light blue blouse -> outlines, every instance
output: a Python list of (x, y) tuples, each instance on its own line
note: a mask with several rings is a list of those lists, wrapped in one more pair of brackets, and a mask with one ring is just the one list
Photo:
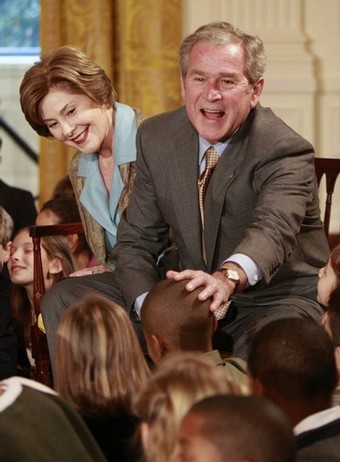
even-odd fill
[(106, 241), (107, 250), (109, 253), (116, 242), (117, 232), (117, 228), (119, 221), (118, 204), (124, 185), (118, 166), (136, 160), (136, 145), (137, 117), (135, 111), (130, 107), (124, 104), (119, 103), (115, 103), (114, 153), (115, 160), (110, 194), (109, 198), (100, 170), (98, 157), (98, 153), (87, 154), (81, 153), (78, 171), (78, 175), (86, 178), (85, 184), (80, 196), (80, 202), (99, 224), (103, 227)]

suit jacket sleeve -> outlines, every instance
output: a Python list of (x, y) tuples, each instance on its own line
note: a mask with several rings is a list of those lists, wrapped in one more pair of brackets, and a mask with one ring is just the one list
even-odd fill
[(136, 177), (128, 206), (122, 214), (118, 228), (118, 238), (113, 253), (116, 264), (115, 276), (128, 305), (131, 306), (136, 298), (143, 293), (147, 292), (160, 278), (157, 261), (168, 242), (168, 228), (157, 205), (157, 199), (153, 183), (141, 143), (140, 129), (137, 134), (137, 150)]

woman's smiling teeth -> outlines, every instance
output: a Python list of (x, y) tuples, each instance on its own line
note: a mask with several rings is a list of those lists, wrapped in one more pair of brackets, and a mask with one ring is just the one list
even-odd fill
[(77, 144), (81, 144), (86, 140), (88, 131), (88, 128), (85, 129), (85, 130), (75, 137), (72, 138), (71, 141)]

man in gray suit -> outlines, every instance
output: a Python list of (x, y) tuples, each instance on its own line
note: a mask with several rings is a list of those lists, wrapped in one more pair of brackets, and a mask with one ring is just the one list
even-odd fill
[[(236, 356), (246, 358), (249, 340), (257, 329), (273, 318), (306, 316), (318, 319), (322, 311), (316, 300), (317, 271), (327, 260), (329, 250), (319, 213), (318, 194), (313, 162), (314, 152), (312, 145), (291, 129), (269, 109), (261, 107), (259, 100), (264, 84), (263, 76), (266, 60), (262, 41), (257, 37), (248, 35), (228, 23), (220, 22), (203, 26), (183, 41), (180, 50), (180, 59), (182, 90), (185, 106), (173, 111), (149, 118), (141, 124), (137, 137), (137, 175), (129, 204), (120, 221), (117, 244), (114, 249), (116, 268), (113, 274), (96, 275), (69, 282), (68, 292), (77, 297), (85, 287), (103, 292), (125, 306), (137, 321), (144, 297), (151, 287), (165, 275), (158, 263), (167, 260), (171, 269), (165, 276), (177, 280), (188, 279), (187, 291), (202, 287), (199, 298), (204, 301), (212, 296), (211, 311), (231, 300), (225, 319), (221, 320), (215, 346), (220, 349), (231, 349)], [(213, 145), (219, 157), (206, 191), (204, 218), (204, 244), (202, 240), (202, 220), (199, 204), (198, 181), (206, 166), (205, 152)], [(51, 311), (52, 302), (42, 304), (48, 338), (52, 336), (61, 313), (71, 301), (65, 294), (68, 285), (62, 286), (64, 306)], [(176, 259), (168, 259), (165, 250), (171, 241), (175, 250)]]

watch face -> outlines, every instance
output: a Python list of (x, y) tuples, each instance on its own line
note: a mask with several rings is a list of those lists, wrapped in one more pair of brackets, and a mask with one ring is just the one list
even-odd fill
[(228, 269), (227, 272), (227, 277), (230, 279), (232, 279), (236, 281), (239, 281), (239, 275), (236, 270)]
[(237, 271), (233, 269), (229, 268), (221, 268), (216, 271), (218, 271), (222, 272), (226, 278), (233, 282), (237, 285), (240, 281), (240, 277)]

